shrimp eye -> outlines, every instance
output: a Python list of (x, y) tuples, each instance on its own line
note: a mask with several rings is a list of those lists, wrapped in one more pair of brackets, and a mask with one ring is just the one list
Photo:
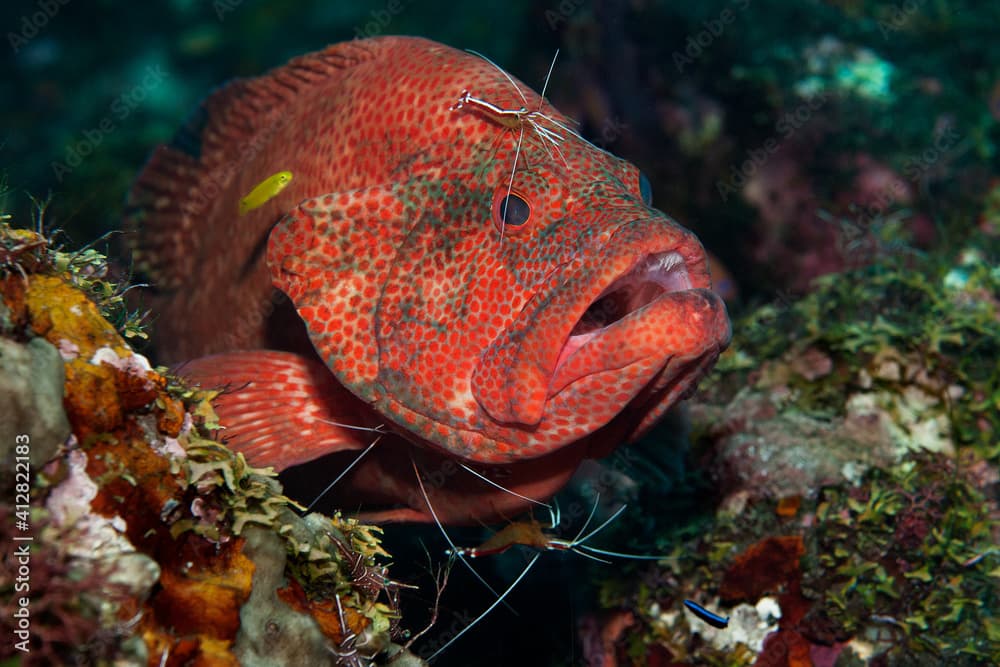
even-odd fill
[(498, 224), (505, 226), (520, 226), (525, 224), (530, 217), (531, 211), (530, 207), (527, 201), (516, 193), (510, 193), (498, 200), (495, 206), (494, 216)]
[(652, 205), (652, 187), (649, 179), (641, 171), (639, 174), (639, 182), (641, 198), (645, 205), (650, 206)]

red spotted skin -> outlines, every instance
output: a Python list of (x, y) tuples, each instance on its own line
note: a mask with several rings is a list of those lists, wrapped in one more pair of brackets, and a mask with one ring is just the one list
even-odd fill
[[(518, 475), (550, 481), (528, 486), (537, 497), (555, 492), (583, 457), (603, 452), (644, 431), (691, 387), (729, 341), (729, 325), (722, 302), (711, 290), (704, 251), (691, 233), (641, 200), (638, 169), (542, 119), (536, 122), (563, 136), (553, 146), (527, 121), (512, 129), (472, 107), (452, 109), (463, 90), (500, 108), (535, 110), (567, 126), (572, 123), (520, 82), (520, 94), (502, 73), (482, 58), (419, 38), (387, 37), (334, 46), (210, 99), (206, 106), (215, 122), (201, 133), (202, 154), (180, 176), (200, 169), (195, 189), (216, 185), (210, 197), (175, 189), (169, 194), (194, 203), (178, 213), (174, 225), (192, 233), (154, 234), (139, 243), (139, 263), (171, 290), (157, 298), (167, 323), (159, 332), (157, 348), (170, 360), (267, 345), (266, 328), (247, 313), (268, 313), (273, 286), (288, 296), (305, 324), (312, 346), (339, 382), (391, 430), (422, 449), (419, 456), (520, 469)], [(575, 324), (613, 282), (651, 257), (671, 253), (683, 260), (685, 288), (664, 295), (578, 344), (566, 345)], [(400, 443), (361, 467), (350, 488), (365, 496), (415, 507), (407, 446)], [(140, 178), (131, 201), (136, 227), (156, 218), (164, 181), (154, 159), (146, 170), (162, 177)], [(446, 520), (473, 520), (517, 509), (517, 502), (489, 497), (496, 489), (475, 490), (465, 482), (455, 483), (484, 508), (443, 509)], [(284, 169), (295, 174), (291, 184), (277, 196), (240, 219), (235, 214), (239, 200), (264, 178)], [(528, 222), (499, 229), (499, 202), (510, 188), (531, 206)], [(250, 150), (234, 151), (238, 128)], [(511, 171), (519, 138), (522, 143), (512, 186)], [(281, 103), (259, 102), (278, 95)]]

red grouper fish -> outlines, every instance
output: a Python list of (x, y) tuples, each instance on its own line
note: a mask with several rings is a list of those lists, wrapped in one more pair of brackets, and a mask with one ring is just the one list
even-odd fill
[(125, 213), (138, 267), (154, 285), (155, 346), (163, 363), (187, 360), (179, 372), (206, 387), (229, 386), (217, 403), (226, 441), (255, 465), (285, 469), (333, 452), (345, 452), (343, 464), (328, 471), (331, 480), (377, 437), (380, 441), (333, 489), (341, 505), (375, 507), (368, 520), (429, 521), (432, 517), (413, 468), (421, 470), (431, 507), (445, 524), (510, 519), (528, 506), (523, 498), (491, 485), (457, 465), (463, 463), (520, 496), (546, 500), (563, 486), (584, 458), (599, 457), (648, 430), (710, 368), (730, 339), (725, 305), (712, 290), (704, 251), (696, 237), (650, 204), (648, 184), (635, 166), (593, 146), (570, 129), (573, 122), (485, 58), (420, 38), (384, 37), (338, 44), (296, 59), (258, 78), (233, 81), (210, 96), (171, 143), (157, 148), (130, 192)]

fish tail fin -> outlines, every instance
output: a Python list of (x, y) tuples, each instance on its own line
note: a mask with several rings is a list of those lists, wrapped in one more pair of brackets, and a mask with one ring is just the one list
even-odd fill
[(174, 369), (177, 374), (206, 389), (225, 388), (212, 402), (223, 428), (219, 434), (229, 447), (242, 453), (252, 465), (260, 467), (272, 466), (279, 471), (333, 452), (363, 449), (373, 438), (361, 421), (358, 407), (360, 402), (335, 381), (328, 369), (320, 362), (287, 352), (257, 350), (227, 353), (203, 357), (180, 365)]

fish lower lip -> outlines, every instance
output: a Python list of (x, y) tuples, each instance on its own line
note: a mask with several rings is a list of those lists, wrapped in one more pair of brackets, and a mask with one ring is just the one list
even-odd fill
[(591, 331), (570, 336), (560, 353), (559, 359), (548, 386), (548, 397), (554, 396), (576, 382), (629, 368), (640, 374), (654, 374), (668, 365), (672, 367), (671, 376), (681, 367), (710, 351), (720, 349), (728, 342), (729, 328), (723, 303), (715, 293), (706, 288), (691, 288), (664, 292), (623, 317)]

